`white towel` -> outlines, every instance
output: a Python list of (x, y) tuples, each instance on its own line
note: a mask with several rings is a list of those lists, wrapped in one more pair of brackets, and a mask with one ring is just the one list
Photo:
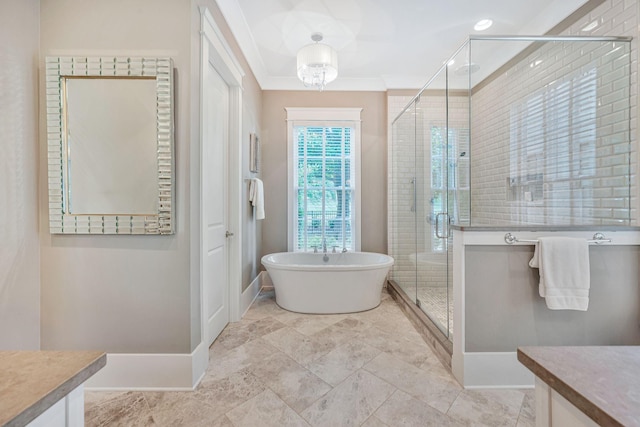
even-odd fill
[(261, 220), (265, 218), (264, 203), (264, 199), (263, 182), (257, 178), (252, 178), (249, 191), (249, 200), (255, 208), (255, 217), (257, 220)]
[(539, 295), (544, 297), (548, 308), (554, 310), (566, 309), (586, 311), (588, 307), (590, 282), (589, 253), (588, 242), (584, 239), (561, 237), (540, 237), (536, 246), (534, 255), (529, 263), (530, 267), (539, 269), (540, 280), (539, 285)]

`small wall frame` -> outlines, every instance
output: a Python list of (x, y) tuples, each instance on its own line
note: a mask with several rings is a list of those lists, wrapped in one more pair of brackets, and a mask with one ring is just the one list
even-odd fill
[(173, 66), (171, 58), (125, 57), (47, 57), (45, 61), (48, 161), (49, 225), (51, 234), (132, 234), (161, 235), (174, 233), (174, 153)]
[(260, 161), (260, 144), (258, 136), (254, 133), (250, 133), (250, 149), (249, 164), (249, 168), (250, 172), (255, 173), (259, 173)]

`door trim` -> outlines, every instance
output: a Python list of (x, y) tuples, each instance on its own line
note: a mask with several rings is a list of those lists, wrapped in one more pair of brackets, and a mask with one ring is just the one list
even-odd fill
[(203, 286), (203, 257), (202, 236), (204, 220), (202, 216), (203, 197), (202, 172), (202, 149), (204, 101), (202, 95), (206, 75), (210, 63), (229, 87), (229, 126), (227, 212), (228, 230), (235, 235), (228, 239), (228, 250), (229, 308), (229, 317), (231, 322), (240, 320), (241, 285), (241, 244), (242, 240), (241, 211), (242, 177), (241, 173), (242, 121), (242, 81), (244, 73), (207, 7), (200, 7), (201, 19), (200, 94), (199, 154), (199, 208), (197, 234), (195, 238), (199, 241), (198, 260), (200, 303), (201, 342), (206, 341), (206, 314), (204, 309)]

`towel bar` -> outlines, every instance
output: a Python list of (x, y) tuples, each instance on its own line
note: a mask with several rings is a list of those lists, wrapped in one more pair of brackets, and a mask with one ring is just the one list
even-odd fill
[[(506, 233), (504, 237), (505, 243), (509, 244), (520, 243), (538, 243), (538, 239), (532, 240), (523, 239), (519, 239), (511, 233)], [(612, 239), (606, 239), (603, 233), (597, 232), (599, 233), (595, 233), (592, 240), (586, 240), (590, 244), (595, 244), (610, 243)]]

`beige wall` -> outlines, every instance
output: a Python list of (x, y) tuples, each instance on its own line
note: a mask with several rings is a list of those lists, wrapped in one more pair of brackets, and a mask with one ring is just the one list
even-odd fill
[[(46, 55), (129, 55), (170, 56), (174, 59), (175, 83), (176, 233), (169, 236), (127, 236), (49, 235), (48, 225), (46, 173), (41, 174), (39, 182), (42, 289), (42, 349), (100, 349), (112, 353), (189, 353), (199, 344), (201, 335), (199, 273), (199, 104), (200, 5), (208, 7), (237, 57), (246, 74), (243, 83), (243, 140), (248, 140), (249, 132), (260, 132), (261, 92), (213, 0), (116, 0), (107, 2), (100, 0), (41, 0), (40, 65)], [(244, 248), (242, 263), (244, 288), (255, 276), (257, 246), (252, 252)], [(247, 212), (243, 212), (243, 240), (259, 243), (255, 227)], [(46, 132), (40, 131), (40, 170), (46, 171)], [(43, 92), (41, 88), (40, 115), (44, 115)], [(242, 144), (242, 156), (247, 157), (248, 144)]]
[(386, 199), (387, 141), (386, 92), (363, 92), (263, 91), (263, 122), (262, 145), (263, 177), (265, 188), (265, 206), (266, 216), (263, 226), (263, 237), (262, 254), (287, 251), (287, 144), (286, 107), (362, 107), (361, 139), (362, 143), (361, 157), (362, 199), (362, 233), (361, 250), (366, 251), (386, 253), (387, 248), (386, 235)]
[(0, 350), (19, 349), (29, 350), (38, 349), (40, 344), (40, 282), (38, 227), (37, 171), (38, 165), (38, 110), (37, 106), (39, 27), (39, 0), (1, 0), (0, 5), (0, 150), (0, 265)]
[[(189, 199), (190, 105), (189, 101), (190, 55), (190, 2), (169, 0), (119, 0), (106, 2), (98, 0), (41, 0), (41, 67), (46, 55), (130, 55), (171, 56), (177, 71), (175, 78), (176, 234), (167, 236), (129, 236), (49, 235), (46, 172), (40, 176), (40, 213), (42, 272), (42, 349), (99, 349), (114, 353), (188, 353), (192, 351), (190, 336), (191, 328), (199, 328), (199, 323), (191, 320), (189, 260)], [(40, 165), (42, 171), (47, 171), (44, 109), (44, 84), (40, 84), (41, 110)]]

